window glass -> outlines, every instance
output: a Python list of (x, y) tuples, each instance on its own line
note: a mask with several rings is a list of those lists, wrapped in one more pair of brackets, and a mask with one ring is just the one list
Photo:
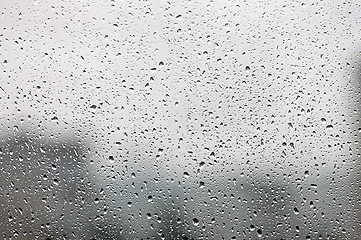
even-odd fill
[(0, 203), (0, 239), (357, 239), (361, 234), (360, 184), (361, 160), (360, 154), (361, 8), (359, 1), (280, 1), (191, 1), (59, 0), (39, 1), (3, 0), (0, 6)]

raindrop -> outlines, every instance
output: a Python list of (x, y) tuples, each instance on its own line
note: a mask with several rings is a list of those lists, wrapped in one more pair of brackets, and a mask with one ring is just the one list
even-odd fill
[(199, 224), (199, 220), (197, 218), (193, 218), (193, 224), (194, 226), (198, 226)]

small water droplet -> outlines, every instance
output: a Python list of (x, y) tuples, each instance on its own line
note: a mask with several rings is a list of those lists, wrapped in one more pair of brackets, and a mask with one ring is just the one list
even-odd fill
[(293, 210), (296, 215), (300, 214), (299, 213), (299, 210), (295, 207)]
[(255, 231), (255, 229), (256, 229), (254, 225), (252, 225), (254, 224), (250, 225), (250, 231)]
[(193, 218), (193, 224), (196, 226), (200, 225), (199, 224), (199, 220), (197, 218)]

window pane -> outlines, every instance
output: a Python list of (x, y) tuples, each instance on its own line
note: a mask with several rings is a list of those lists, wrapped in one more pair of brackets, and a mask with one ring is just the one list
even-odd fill
[(0, 115), (0, 232), (3, 239), (345, 239), (356, 239), (361, 235), (360, 198), (360, 153), (361, 5), (356, 1), (161, 1), (133, 1), (117, 0), (95, 1), (34, 1), (4, 0), (0, 7)]

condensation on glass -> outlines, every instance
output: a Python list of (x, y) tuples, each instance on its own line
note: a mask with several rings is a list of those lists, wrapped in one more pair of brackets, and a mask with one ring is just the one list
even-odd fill
[(88, 1), (35, 1), (3, 0), (0, 8), (0, 239), (338, 239), (358, 239), (361, 235), (360, 183), (361, 161), (360, 153), (361, 7), (359, 1), (257, 1), (128, 1), (122, 0)]

